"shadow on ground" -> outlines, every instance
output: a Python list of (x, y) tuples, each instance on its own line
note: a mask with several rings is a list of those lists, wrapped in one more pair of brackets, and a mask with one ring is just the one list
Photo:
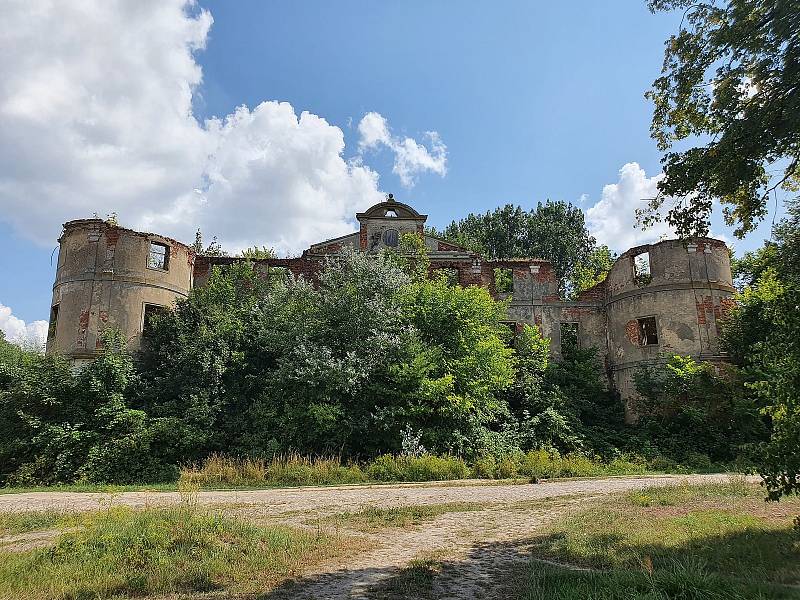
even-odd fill
[[(682, 546), (670, 547), (656, 544), (626, 545), (624, 551), (631, 559), (623, 570), (612, 571), (582, 567), (579, 557), (562, 554), (558, 561), (549, 562), (545, 557), (553, 555), (546, 550), (559, 544), (559, 535), (541, 535), (511, 542), (478, 544), (465, 556), (456, 560), (438, 559), (435, 554), (421, 556), (403, 568), (375, 568), (367, 566), (306, 577), (286, 584), (261, 596), (258, 600), (313, 599), (437, 600), (494, 599), (633, 600), (680, 599), (707, 600), (784, 599), (800, 599), (800, 567), (791, 567), (800, 550), (800, 536), (793, 530), (776, 532), (746, 531), (730, 535), (708, 536)], [(620, 551), (620, 540), (613, 536), (592, 540), (599, 552)], [(784, 583), (772, 585), (768, 581)]]

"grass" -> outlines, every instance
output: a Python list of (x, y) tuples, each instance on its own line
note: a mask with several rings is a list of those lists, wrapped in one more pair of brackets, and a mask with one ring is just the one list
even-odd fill
[[(364, 543), (337, 536), (298, 530), (282, 526), (260, 527), (218, 514), (202, 511), (185, 502), (177, 507), (136, 510), (125, 508), (111, 508), (78, 517), (75, 528), (64, 532), (57, 537), (52, 547), (15, 553), (0, 551), (0, 598), (67, 598), (72, 599), (190, 593), (218, 590), (235, 593), (266, 589), (324, 559), (362, 547)], [(57, 524), (49, 517), (37, 522), (36, 526)], [(15, 524), (17, 528), (35, 525)]]
[(562, 456), (555, 452), (533, 451), (526, 454), (520, 453), (497, 460), (491, 457), (480, 458), (471, 466), (459, 457), (424, 455), (419, 457), (384, 455), (364, 464), (346, 463), (335, 457), (311, 457), (294, 454), (276, 457), (269, 461), (261, 459), (237, 459), (220, 455), (212, 455), (200, 465), (183, 467), (180, 481), (207, 487), (263, 487), (400, 482), (453, 481), (471, 478), (496, 479), (529, 479), (622, 475), (639, 475), (648, 473), (645, 463), (619, 459), (604, 463), (598, 459), (575, 453)]
[(118, 493), (132, 491), (176, 491), (178, 488), (178, 482), (155, 484), (123, 485), (117, 485), (101, 484), (80, 482), (80, 483), (46, 486), (36, 486), (0, 487), (0, 494), (11, 494), (45, 492), (75, 492), (98, 493)]
[[(607, 462), (579, 453), (560, 454), (554, 451), (537, 450), (525, 453), (520, 452), (500, 458), (484, 456), (469, 464), (459, 457), (426, 455), (416, 457), (410, 456), (383, 455), (364, 463), (346, 462), (337, 457), (315, 457), (292, 454), (275, 457), (269, 460), (253, 458), (235, 458), (222, 455), (212, 455), (198, 465), (183, 466), (178, 482), (144, 485), (109, 485), (80, 482), (69, 485), (42, 487), (22, 487), (0, 488), (0, 494), (46, 491), (56, 491), (117, 493), (128, 491), (175, 491), (181, 484), (197, 485), (205, 489), (243, 489), (407, 482), (453, 481), (469, 479), (527, 481), (558, 478), (644, 475), (671, 471), (663, 460), (658, 465), (634, 458), (617, 458)], [(685, 473), (687, 468), (677, 465), (673, 471)]]
[(652, 573), (644, 571), (582, 572), (540, 564), (528, 569), (522, 579), (515, 583), (521, 590), (512, 597), (522, 600), (740, 600), (771, 599), (797, 599), (800, 595), (797, 590), (763, 583), (746, 583), (715, 574), (700, 562), (683, 559)]
[(399, 570), (397, 574), (370, 593), (377, 600), (400, 600), (429, 598), (432, 592), (434, 579), (442, 570), (443, 565), (439, 553), (434, 552), (421, 555), (411, 560), (406, 567)]
[(800, 509), (800, 498), (784, 500), (781, 504), (765, 504), (762, 490), (739, 477), (731, 477), (727, 483), (692, 486), (655, 487), (628, 494), (571, 516), (533, 540), (533, 557), (591, 569), (597, 572), (584, 572), (548, 566), (534, 559), (518, 578), (517, 595), (522, 598), (633, 598), (800, 598), (800, 579), (800, 532), (792, 528), (792, 518)]
[(443, 503), (445, 504), (406, 506), (386, 508), (370, 507), (357, 512), (346, 512), (322, 518), (319, 522), (357, 530), (365, 532), (374, 532), (389, 528), (401, 528), (406, 529), (413, 528), (431, 521), (442, 514), (457, 512), (464, 512), (484, 510), (488, 505), (481, 503)]
[(58, 510), (50, 509), (51, 510), (14, 513), (0, 513), (0, 535), (5, 536), (13, 535), (48, 529), (63, 528), (69, 526), (74, 522), (76, 514)]

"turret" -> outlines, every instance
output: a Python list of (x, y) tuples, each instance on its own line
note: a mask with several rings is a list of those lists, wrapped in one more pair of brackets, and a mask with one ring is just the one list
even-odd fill
[(100, 335), (108, 327), (116, 327), (124, 334), (130, 351), (139, 348), (141, 334), (152, 314), (173, 306), (176, 300), (187, 296), (191, 288), (194, 254), (191, 248), (172, 239), (154, 234), (137, 232), (100, 219), (82, 219), (66, 223), (59, 241), (59, 257), (53, 296), (46, 352), (61, 354), (78, 364), (92, 359), (102, 344)]

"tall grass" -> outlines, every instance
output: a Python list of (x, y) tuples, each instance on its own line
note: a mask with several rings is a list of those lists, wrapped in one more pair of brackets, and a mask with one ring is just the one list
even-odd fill
[(207, 486), (228, 486), (299, 485), (320, 485), (358, 483), (367, 481), (367, 476), (357, 463), (343, 464), (338, 458), (310, 457), (293, 454), (278, 456), (269, 461), (256, 458), (235, 459), (214, 453), (199, 466), (188, 466), (181, 469), (180, 481)]
[(343, 538), (279, 526), (259, 527), (232, 518), (198, 509), (192, 492), (184, 490), (182, 503), (176, 507), (138, 510), (122, 507), (111, 507), (80, 517), (73, 528), (61, 534), (52, 547), (21, 552), (0, 552), (0, 598), (95, 598), (162, 595), (210, 591), (220, 589), (245, 592), (266, 588), (314, 563), (352, 547), (360, 547), (359, 543)]
[(536, 479), (614, 475), (629, 475), (642, 474), (647, 471), (645, 463), (622, 459), (618, 459), (605, 463), (596, 458), (577, 453), (562, 455), (552, 451), (540, 450), (509, 455), (498, 459), (490, 456), (478, 458), (471, 466), (459, 457), (426, 455), (416, 457), (406, 456), (382, 455), (367, 463), (345, 463), (335, 457), (311, 457), (294, 454), (278, 456), (270, 460), (247, 458), (240, 459), (214, 454), (199, 465), (183, 467), (179, 481), (207, 487), (262, 487), (269, 486), (350, 484), (372, 482), (415, 482), (455, 480), (472, 478), (499, 479), (521, 478)]

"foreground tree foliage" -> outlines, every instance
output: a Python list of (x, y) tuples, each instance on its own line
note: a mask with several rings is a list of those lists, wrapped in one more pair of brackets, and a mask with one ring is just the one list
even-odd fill
[[(740, 237), (754, 229), (765, 215), (771, 190), (780, 187), (793, 191), (800, 180), (800, 4), (795, 0), (728, 0), (723, 2), (686, 0), (648, 0), (651, 11), (683, 10), (680, 30), (667, 41), (662, 73), (647, 95), (655, 104), (651, 131), (661, 150), (667, 151), (662, 161), (665, 177), (659, 184), (659, 194), (641, 216), (646, 225), (663, 217), (683, 236), (708, 234), (713, 200), (719, 199), (723, 203), (726, 222), (737, 226), (736, 235)], [(678, 151), (672, 149), (675, 142), (692, 139), (699, 145)], [(659, 214), (668, 201), (666, 215)]]
[(746, 392), (772, 421), (772, 435), (762, 454), (760, 468), (771, 497), (776, 499), (783, 495), (800, 492), (800, 205), (796, 201), (789, 209), (789, 216), (776, 226), (773, 233), (774, 242), (770, 242), (754, 253), (750, 253), (736, 263), (738, 278), (746, 284), (737, 307), (731, 314), (723, 336), (724, 346), (740, 367)]

